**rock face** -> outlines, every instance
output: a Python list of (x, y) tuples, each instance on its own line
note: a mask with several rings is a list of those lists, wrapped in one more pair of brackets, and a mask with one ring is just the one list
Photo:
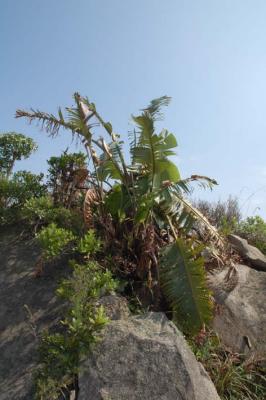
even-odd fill
[(18, 233), (12, 231), (0, 235), (0, 361), (0, 400), (30, 400), (34, 399), (32, 373), (36, 369), (38, 354), (37, 349), (39, 342), (36, 336), (44, 329), (52, 326), (57, 323), (63, 312), (62, 301), (58, 300), (54, 293), (58, 282), (65, 274), (66, 270), (64, 266), (54, 269), (48, 274), (38, 279), (34, 278), (35, 264), (39, 254), (38, 247), (31, 241), (24, 241), (18, 238)]
[(106, 327), (103, 339), (83, 365), (81, 371), (79, 379), (79, 400), (202, 400), (218, 400), (219, 396), (202, 365), (196, 361), (195, 357), (181, 334), (173, 324), (162, 313), (150, 313), (143, 316), (133, 317), (122, 320), (113, 321)]
[(111, 320), (115, 320), (124, 319), (128, 318), (130, 314), (127, 301), (124, 297), (116, 295), (117, 294), (111, 294), (100, 298), (100, 299), (98, 303), (104, 306), (106, 316)]
[(223, 343), (236, 352), (249, 356), (254, 355), (260, 357), (266, 357), (266, 273), (261, 271), (257, 271), (245, 265), (237, 265), (235, 274), (226, 283), (225, 280), (228, 270), (226, 269), (210, 277), (210, 284), (214, 294), (215, 298), (219, 305), (219, 310), (214, 319), (213, 326), (214, 330), (218, 333)]
[(243, 239), (236, 235), (229, 235), (228, 237), (229, 241), (232, 245), (239, 253), (243, 259), (247, 261), (252, 266), (256, 269), (264, 271), (266, 271), (266, 257), (260, 250), (255, 247), (248, 244), (247, 240)]

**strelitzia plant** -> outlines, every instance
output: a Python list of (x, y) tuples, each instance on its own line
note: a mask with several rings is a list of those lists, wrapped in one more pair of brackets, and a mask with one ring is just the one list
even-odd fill
[[(160, 133), (156, 133), (156, 121), (162, 118), (161, 108), (169, 104), (170, 98), (166, 96), (153, 100), (148, 107), (142, 110), (140, 115), (132, 117), (135, 127), (130, 136), (130, 163), (126, 162), (122, 140), (113, 130), (111, 123), (105, 122), (98, 112), (95, 105), (86, 98), (74, 93), (75, 107), (66, 108), (66, 117), (60, 107), (57, 116), (36, 110), (27, 111), (17, 110), (16, 118), (26, 117), (29, 122), (36, 121), (52, 136), (57, 135), (60, 129), (68, 130), (81, 141), (87, 153), (90, 172), (90, 188), (85, 200), (84, 209), (87, 223), (91, 228), (93, 215), (91, 209), (97, 204), (98, 225), (104, 231), (103, 235), (110, 244), (109, 250), (113, 252), (116, 262), (122, 264), (123, 274), (138, 277), (152, 294), (157, 293), (157, 301), (162, 293), (166, 298), (173, 312), (173, 317), (186, 332), (193, 334), (210, 321), (212, 314), (212, 306), (210, 294), (207, 287), (203, 260), (200, 256), (203, 247), (189, 234), (196, 220), (201, 224), (208, 233), (208, 237), (216, 242), (218, 246), (222, 246), (222, 241), (217, 231), (199, 211), (189, 203), (186, 197), (190, 192), (192, 183), (196, 182), (205, 187), (212, 188), (216, 181), (205, 176), (193, 175), (185, 180), (181, 178), (179, 170), (170, 157), (174, 155), (177, 144), (175, 136), (164, 128)], [(105, 132), (104, 136), (96, 136), (94, 128), (101, 125)]]

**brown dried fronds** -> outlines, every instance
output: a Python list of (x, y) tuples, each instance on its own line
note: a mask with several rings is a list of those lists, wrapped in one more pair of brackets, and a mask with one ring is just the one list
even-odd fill
[(88, 189), (85, 196), (83, 210), (85, 226), (88, 228), (92, 228), (93, 226), (93, 207), (100, 202), (99, 201), (99, 200), (97, 192), (95, 189), (91, 188), (92, 189)]

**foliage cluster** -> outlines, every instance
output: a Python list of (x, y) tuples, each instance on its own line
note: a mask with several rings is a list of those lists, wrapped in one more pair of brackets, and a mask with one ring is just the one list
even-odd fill
[(82, 234), (84, 225), (83, 220), (83, 214), (79, 209), (75, 208), (68, 209), (62, 206), (54, 206), (53, 200), (50, 195), (40, 197), (32, 197), (27, 200), (21, 210), (21, 215), (26, 225), (30, 226), (36, 232), (42, 227), (43, 227), (54, 222), (56, 224), (60, 227), (71, 230), (75, 234)]
[(99, 297), (112, 291), (116, 288), (116, 283), (113, 279), (110, 272), (102, 269), (96, 262), (90, 261), (83, 265), (72, 262), (73, 272), (72, 277), (62, 282), (57, 291), (58, 295), (66, 299), (69, 303), (69, 309), (65, 319), (61, 321), (61, 326), (57, 332), (53, 334), (46, 332), (42, 335), (40, 347), (40, 367), (36, 374), (36, 400), (57, 400), (60, 394), (66, 394), (76, 378), (82, 358), (90, 351), (92, 347), (100, 338), (100, 332), (108, 320), (105, 315), (103, 307), (96, 304)]
[(0, 151), (3, 156), (2, 162), (0, 165), (0, 225), (11, 225), (20, 221), (24, 222), (26, 227), (34, 228), (35, 233), (41, 227), (53, 222), (64, 228), (72, 229), (76, 232), (82, 232), (83, 228), (83, 217), (82, 208), (84, 195), (80, 188), (87, 189), (84, 186), (88, 172), (85, 166), (85, 155), (82, 153), (64, 153), (58, 157), (52, 157), (48, 160), (49, 170), (47, 183), (44, 183), (44, 174), (34, 174), (28, 171), (24, 171), (12, 172), (15, 161), (29, 157), (31, 152), (37, 148), (36, 144), (31, 139), (23, 135), (13, 133), (0, 135)]
[(37, 235), (37, 238), (43, 251), (42, 255), (44, 260), (47, 261), (59, 256), (62, 255), (63, 251), (69, 243), (74, 241), (75, 237), (72, 232), (63, 228), (58, 227), (55, 223), (51, 223), (46, 227), (41, 230)]
[(236, 229), (236, 233), (240, 235), (242, 237), (248, 240), (249, 243), (255, 246), (261, 250), (265, 255), (266, 253), (266, 222), (259, 216), (255, 216), (253, 217), (249, 217), (245, 220), (240, 222)]
[(37, 146), (35, 142), (30, 138), (18, 133), (12, 132), (8, 132), (10, 133), (0, 134), (0, 175), (8, 179), (12, 172), (15, 162), (20, 160), (24, 158), (25, 159), (29, 157), (33, 152), (37, 150)]
[(46, 194), (46, 187), (43, 181), (44, 174), (33, 174), (28, 171), (19, 171), (14, 173), (11, 178), (7, 179), (6, 177), (0, 177), (0, 225), (6, 225), (11, 224), (18, 221), (21, 217), (21, 211), (24, 205), (29, 198), (38, 198)]
[[(211, 187), (217, 183), (206, 176), (194, 175), (186, 179), (181, 178), (179, 170), (170, 157), (174, 155), (177, 143), (174, 135), (167, 130), (156, 132), (156, 122), (162, 118), (161, 108), (169, 104), (170, 98), (166, 96), (154, 100), (137, 116), (132, 117), (135, 127), (130, 137), (130, 164), (126, 163), (122, 142), (110, 123), (104, 121), (97, 111), (95, 104), (75, 92), (74, 96), (75, 106), (66, 109), (65, 116), (60, 108), (57, 116), (39, 111), (17, 111), (16, 117), (26, 117), (30, 123), (36, 119), (51, 136), (57, 135), (60, 128), (68, 130), (84, 145), (88, 158), (88, 171), (85, 167), (85, 157), (77, 154), (69, 156), (65, 154), (60, 158), (54, 157), (49, 161), (50, 183), (55, 206), (71, 207), (73, 203), (72, 193), (78, 198), (86, 183), (88, 189), (84, 204), (84, 213), (86, 226), (95, 228), (102, 239), (104, 253), (110, 255), (116, 268), (115, 273), (134, 284), (141, 283), (144, 303), (149, 297), (150, 309), (161, 309), (161, 301), (171, 304), (176, 318), (180, 323), (185, 319), (186, 323), (183, 327), (187, 333), (194, 333), (205, 323), (209, 322), (211, 315), (211, 297), (206, 285), (205, 275), (196, 240), (188, 239), (188, 234), (196, 220), (203, 224), (206, 238), (211, 238), (222, 247), (221, 239), (217, 231), (199, 211), (189, 203), (185, 196), (190, 193), (192, 183), (195, 182), (204, 187)], [(84, 237), (79, 243), (79, 251), (85, 254), (88, 245)], [(104, 131), (97, 137), (93, 131), (94, 126), (100, 126)], [(177, 277), (179, 279), (168, 279), (167, 274)], [(177, 262), (173, 262), (172, 253), (176, 256)], [(77, 188), (72, 192), (73, 187)]]
[[(170, 310), (174, 320), (185, 333), (192, 336), (211, 320), (212, 310), (211, 294), (207, 287), (203, 260), (201, 256), (205, 243), (211, 242), (223, 252), (223, 240), (220, 233), (226, 234), (240, 226), (241, 215), (236, 199), (230, 198), (226, 204), (219, 202), (213, 207), (203, 201), (194, 206), (187, 200), (194, 183), (206, 188), (212, 188), (217, 181), (197, 174), (183, 180), (176, 165), (172, 161), (177, 143), (174, 135), (166, 129), (157, 132), (155, 123), (162, 118), (161, 108), (169, 104), (170, 98), (166, 96), (153, 100), (139, 115), (133, 117), (134, 128), (130, 135), (130, 159), (127, 163), (123, 148), (123, 142), (114, 131), (110, 122), (105, 122), (98, 112), (94, 103), (76, 93), (74, 93), (74, 106), (66, 108), (64, 114), (60, 108), (57, 116), (36, 110), (27, 111), (17, 110), (16, 118), (25, 117), (30, 123), (37, 120), (51, 136), (56, 136), (61, 128), (67, 130), (83, 144), (86, 153), (63, 154), (59, 157), (52, 157), (49, 161), (48, 187), (32, 195), (29, 191), (19, 204), (23, 216), (34, 228), (43, 251), (43, 261), (50, 260), (67, 252), (86, 264), (74, 263), (72, 277), (61, 285), (57, 292), (70, 302), (69, 314), (62, 323), (61, 331), (43, 336), (41, 349), (42, 365), (37, 380), (37, 395), (39, 399), (53, 399), (54, 393), (59, 394), (60, 389), (72, 382), (81, 358), (96, 340), (99, 331), (106, 321), (102, 308), (96, 306), (95, 301), (104, 292), (114, 289), (115, 285), (110, 273), (99, 265), (109, 266), (115, 276), (127, 282), (133, 296), (139, 290), (141, 303), (146, 304), (148, 309), (159, 310)], [(229, 372), (230, 362), (222, 357), (209, 368), (216, 375), (218, 366)], [(91, 260), (90, 254), (101, 249), (103, 255), (99, 264)], [(237, 370), (236, 387), (241, 386), (244, 381), (239, 369), (234, 366), (233, 377)], [(10, 178), (13, 166), (12, 162), (5, 168), (6, 180), (9, 184), (15, 175)], [(7, 207), (13, 207), (17, 202), (11, 198)], [(97, 136), (94, 130), (96, 126), (102, 130)], [(96, 239), (95, 235), (94, 228), (101, 240)], [(0, 194), (0, 199), (7, 199)]]
[(101, 241), (99, 241), (99, 239), (95, 237), (95, 234), (93, 230), (88, 230), (84, 236), (82, 237), (77, 245), (77, 250), (80, 254), (87, 255), (93, 252), (97, 252), (101, 249), (102, 245)]
[(208, 331), (202, 331), (191, 343), (192, 349), (198, 360), (202, 363), (209, 374), (216, 388), (218, 393), (223, 400), (260, 400), (265, 398), (266, 394), (266, 387), (265, 368), (254, 361), (246, 363), (241, 355), (229, 352), (221, 343), (218, 336), (214, 332)]
[(59, 227), (53, 222), (39, 231), (36, 236), (38, 242), (41, 248), (42, 252), (42, 261), (45, 262), (50, 261), (56, 258), (60, 257), (65, 254), (73, 255), (77, 252), (82, 258), (87, 259), (90, 254), (96, 253), (100, 250), (102, 245), (100, 240), (95, 236), (95, 232), (93, 230), (89, 230), (81, 236), (74, 234), (71, 230)]

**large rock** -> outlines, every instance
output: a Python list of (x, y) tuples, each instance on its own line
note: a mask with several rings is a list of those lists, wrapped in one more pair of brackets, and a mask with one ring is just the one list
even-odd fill
[(34, 399), (33, 386), (33, 374), (38, 362), (38, 351), (39, 341), (37, 337), (42, 331), (56, 325), (63, 313), (64, 306), (61, 301), (55, 297), (55, 290), (59, 280), (66, 276), (67, 270), (65, 266), (55, 266), (41, 278), (34, 278), (35, 264), (40, 253), (34, 242), (22, 240), (17, 232), (11, 231), (0, 235), (0, 361), (0, 400), (30, 400)]
[(262, 358), (266, 356), (266, 273), (261, 271), (257, 271), (244, 265), (237, 265), (234, 273), (228, 278), (228, 269), (223, 270), (210, 277), (210, 285), (214, 293), (215, 298), (219, 306), (215, 317), (213, 323), (214, 330), (218, 333), (223, 343), (232, 350), (239, 353)]
[(82, 366), (79, 381), (80, 390), (78, 400), (195, 400), (218, 400), (219, 398), (213, 384), (201, 364), (197, 362), (193, 354), (182, 335), (174, 325), (161, 313), (150, 313), (144, 316), (132, 317), (122, 320), (112, 321), (106, 328), (103, 339)]
[(257, 269), (260, 270), (266, 271), (266, 257), (260, 250), (253, 246), (248, 244), (247, 240), (244, 239), (236, 235), (229, 235), (228, 237), (229, 241), (235, 249), (239, 252), (240, 256), (252, 266)]
[(103, 297), (99, 299), (98, 304), (104, 306), (106, 316), (111, 320), (114, 320), (125, 319), (129, 317), (130, 313), (128, 306), (127, 300), (123, 297), (116, 294), (112, 294), (104, 296)]

